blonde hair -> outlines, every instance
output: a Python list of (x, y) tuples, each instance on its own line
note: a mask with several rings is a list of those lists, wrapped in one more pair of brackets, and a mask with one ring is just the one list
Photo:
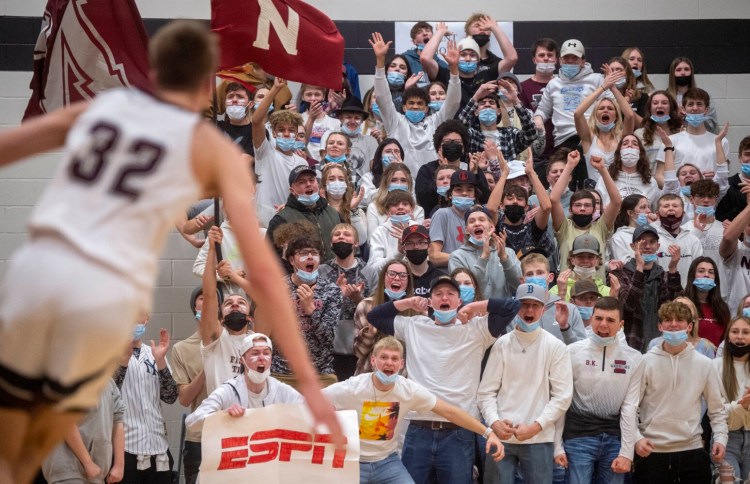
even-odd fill
[(280, 110), (270, 114), (269, 121), (273, 130), (275, 135), (276, 128), (281, 124), (289, 124), (295, 126), (295, 130), (296, 129), (303, 125), (303, 120), (302, 116), (298, 113), (287, 110)]
[(386, 336), (375, 343), (375, 344), (371, 353), (371, 356), (376, 356), (380, 351), (385, 349), (387, 350), (398, 351), (402, 358), (404, 354), (404, 348), (400, 341), (398, 341), (395, 337), (391, 336)]
[(354, 226), (349, 223), (339, 223), (332, 229), (331, 234), (338, 230), (349, 230), (353, 233), (355, 244), (355, 246), (361, 245), (359, 243), (358, 233)]
[(550, 270), (548, 258), (538, 253), (532, 253), (521, 259), (521, 266), (522, 274), (526, 267), (532, 264), (544, 264), (544, 265), (548, 273)]
[(403, 163), (394, 162), (388, 165), (385, 169), (375, 196), (374, 202), (378, 213), (383, 216), (386, 212), (385, 201), (389, 193), (388, 190), (391, 180), (395, 173), (400, 171), (405, 173), (407, 177), (408, 194), (413, 192), (413, 178), (409, 168)]
[(596, 113), (601, 103), (605, 102), (609, 102), (614, 106), (615, 112), (615, 127), (610, 131), (616, 140), (620, 140), (624, 131), (624, 124), (622, 118), (622, 113), (616, 100), (608, 98), (602, 98), (595, 104), (588, 122), (589, 127), (592, 133), (599, 137), (600, 131), (597, 125)]

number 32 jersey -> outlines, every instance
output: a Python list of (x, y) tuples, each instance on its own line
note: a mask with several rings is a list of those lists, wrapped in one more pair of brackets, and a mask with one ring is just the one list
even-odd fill
[(158, 257), (163, 247), (167, 234), (181, 211), (199, 197), (199, 184), (192, 173), (191, 146), (194, 131), (200, 121), (199, 115), (162, 101), (135, 89), (114, 89), (98, 95), (76, 121), (68, 133), (63, 161), (50, 185), (45, 191), (31, 216), (29, 226), (32, 238), (51, 236), (61, 238), (83, 254), (131, 279), (134, 284), (150, 292), (158, 271)]

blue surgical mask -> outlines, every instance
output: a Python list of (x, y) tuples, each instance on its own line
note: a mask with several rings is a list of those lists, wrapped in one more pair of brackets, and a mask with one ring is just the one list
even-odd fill
[(685, 185), (687, 186), (681, 186), (680, 189), (680, 193), (684, 196), (690, 196), (691, 194), (691, 186), (689, 185)]
[(349, 128), (346, 124), (342, 124), (341, 128), (343, 132), (349, 136), (353, 137), (358, 135), (361, 134), (361, 124), (359, 125), (354, 129)]
[(633, 74), (635, 78), (640, 78), (642, 74), (642, 71), (638, 69), (632, 69)]
[(304, 283), (309, 284), (316, 282), (318, 278), (319, 273), (318, 269), (312, 272), (308, 272), (300, 269), (295, 269), (295, 273), (300, 280)]
[(425, 44), (420, 44), (416, 45), (416, 47), (417, 51), (421, 51), (420, 52), (425, 48)]
[(685, 117), (685, 121), (692, 127), (699, 127), (705, 122), (706, 118), (705, 114), (694, 114), (688, 113)]
[(648, 217), (646, 213), (638, 213), (636, 221), (637, 225), (641, 226), (646, 225), (649, 223)]
[(290, 151), (294, 149), (296, 141), (296, 137), (286, 137), (280, 136), (282, 137), (276, 137), (276, 146), (282, 151)]
[(381, 112), (377, 103), (375, 102), (374, 101), (371, 105), (371, 107), (373, 114), (379, 117), (381, 116)]
[(715, 280), (710, 278), (694, 278), (693, 284), (698, 290), (702, 291), (707, 292), (715, 288), (716, 286)]
[(516, 324), (522, 331), (527, 332), (532, 332), (540, 328), (541, 325), (540, 320), (532, 323), (526, 323), (520, 316), (516, 316), (514, 320)]
[(140, 324), (136, 324), (134, 329), (133, 330), (133, 340), (140, 340), (143, 336), (144, 335), (146, 330), (146, 324), (142, 324), (138, 323)]
[(303, 195), (297, 195), (297, 200), (302, 204), (306, 206), (311, 206), (315, 205), (318, 201), (320, 197), (318, 192), (313, 192), (312, 195), (301, 194)]
[(743, 163), (740, 168), (743, 175), (747, 176), (745, 177), (750, 177), (750, 164), (748, 163)]
[(391, 224), (396, 225), (404, 225), (408, 224), (411, 219), (411, 215), (407, 214), (402, 214), (404, 215), (391, 215), (389, 219), (390, 219)]
[(485, 108), (479, 111), (478, 118), (481, 123), (486, 125), (495, 124), (497, 121), (497, 113), (495, 109), (491, 108)]
[(696, 206), (694, 210), (695, 215), (696, 214), (700, 214), (704, 215), (708, 217), (712, 217), (716, 214), (715, 213), (716, 210), (714, 206)]
[(745, 307), (747, 308), (743, 308), (743, 312), (742, 313), (744, 317), (749, 318), (750, 318), (750, 307)]
[(295, 141), (293, 148), (295, 150), (304, 150), (306, 146), (305, 142), (303, 141)]
[(662, 116), (657, 116), (653, 114), (650, 117), (652, 121), (657, 122), (655, 123), (661, 124), (665, 123), (671, 119), (669, 114)]
[(405, 74), (398, 72), (389, 72), (386, 76), (389, 85), (395, 88), (400, 88), (404, 86), (405, 82)]
[(614, 121), (607, 124), (603, 124), (596, 121), (596, 125), (599, 130), (603, 132), (609, 132), (615, 127), (615, 123)]
[(642, 258), (644, 262), (644, 263), (648, 263), (657, 262), (658, 258), (657, 254), (642, 254)]
[(477, 69), (477, 61), (459, 61), (459, 65), (458, 66), (460, 71), (465, 74), (469, 74), (474, 73)]
[(327, 184), (326, 189), (327, 193), (331, 195), (337, 196), (341, 196), (345, 194), (347, 187), (346, 182), (342, 181), (332, 181)]
[(442, 107), (444, 103), (444, 101), (432, 101), (428, 104), (433, 113), (439, 111)]
[(375, 370), (375, 375), (376, 377), (382, 384), (387, 385), (395, 384), (399, 378), (399, 374), (395, 373), (389, 376), (379, 370)]
[(474, 198), (463, 197), (454, 196), (452, 199), (452, 205), (460, 211), (465, 211), (472, 207), (475, 202)]
[(600, 347), (608, 346), (614, 342), (617, 336), (602, 337), (598, 335), (593, 331), (589, 336), (589, 337), (594, 344)]
[[(269, 114), (274, 110), (274, 106), (275, 105), (271, 104), (268, 109), (267, 114), (271, 115)], [(260, 102), (261, 101), (258, 101), (254, 103), (253, 108), (255, 110), (257, 110), (259, 106)]]
[(202, 312), (200, 311), (196, 311), (195, 314), (195, 318), (197, 321), (201, 321)]
[(471, 286), (465, 285), (461, 285), (459, 288), (460, 294), (460, 298), (465, 305), (469, 303), (474, 302), (475, 298), (475, 288)]
[(536, 276), (532, 277), (527, 277), (524, 279), (525, 283), (531, 284), (535, 284), (536, 285), (544, 288), (545, 290), (548, 289), (548, 285), (547, 278), (545, 277), (539, 277)]
[(576, 306), (582, 319), (585, 320), (590, 320), (593, 314), (593, 307), (579, 306), (578, 305)]
[(473, 235), (470, 235), (469, 238), (469, 242), (474, 245), (481, 247), (483, 247), (485, 242), (484, 240), (480, 240), (473, 237)]
[(397, 191), (408, 191), (408, 185), (404, 184), (391, 183), (388, 187), (388, 192)]
[(385, 287), (384, 291), (391, 301), (399, 300), (403, 298), (406, 294), (406, 290), (398, 291), (394, 291), (390, 289), (386, 288)]
[(671, 346), (678, 346), (684, 343), (688, 340), (688, 334), (686, 328), (685, 330), (671, 331), (663, 331), (662, 336), (665, 342)]
[(442, 187), (437, 187), (436, 189), (436, 193), (437, 191), (438, 195), (444, 198), (447, 198), (447, 193), (449, 189), (449, 186), (444, 186)]
[(578, 64), (562, 64), (560, 67), (559, 72), (561, 75), (569, 80), (573, 79), (576, 75), (580, 72), (581, 68)]
[(414, 110), (406, 110), (404, 113), (408, 121), (412, 123), (419, 123), (424, 119), (426, 115), (424, 111)]
[(436, 321), (443, 325), (449, 324), (453, 321), (457, 314), (457, 309), (445, 311), (438, 310), (434, 310), (433, 313)]
[(381, 154), (381, 159), (383, 167), (387, 167), (389, 164), (395, 160), (395, 156), (391, 154), (385, 153)]
[(326, 162), (333, 163), (343, 163), (347, 160), (346, 155), (342, 155), (335, 157), (330, 156), (332, 155), (326, 155), (324, 159)]

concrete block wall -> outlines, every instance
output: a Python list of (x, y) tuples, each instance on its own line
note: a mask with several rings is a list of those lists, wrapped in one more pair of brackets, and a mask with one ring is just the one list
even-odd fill
[[(563, 2), (548, 0), (530, 0), (498, 4), (495, 0), (471, 0), (464, 2), (442, 2), (438, 10), (433, 0), (393, 3), (392, 8), (384, 8), (382, 3), (345, 0), (310, 0), (309, 2), (337, 21), (393, 22), (426, 19), (462, 20), (475, 11), (489, 12), (498, 20), (517, 21), (574, 21), (750, 19), (750, 0), (633, 0), (629, 2), (610, 0), (570, 0)], [(26, 239), (25, 222), (37, 198), (54, 173), (60, 158), (59, 153), (48, 153), (0, 170), (0, 277), (4, 277), (10, 256)], [(166, 247), (160, 258), (160, 275), (154, 294), (155, 306), (145, 340), (157, 337), (160, 326), (169, 329), (173, 343), (187, 337), (197, 328), (189, 309), (188, 300), (191, 289), (201, 282), (190, 273), (196, 250), (175, 232), (169, 235)], [(736, 74), (699, 74), (698, 84), (709, 91), (718, 110), (721, 122), (729, 121), (731, 125), (729, 136), (734, 160), (739, 140), (750, 133), (750, 65), (745, 58), (737, 58), (738, 63), (745, 63), (744, 72)], [(29, 71), (0, 71), (0, 131), (18, 125), (28, 100), (31, 62), (29, 57)], [(189, 18), (207, 19), (210, 14), (210, 2), (206, 0), (136, 0), (144, 19)], [(41, 17), (47, 0), (0, 0), (0, 20), (11, 20), (15, 17)], [(181, 414), (187, 410), (177, 404), (164, 406), (170, 440), (175, 456), (179, 443)], [(372, 85), (372, 71), (361, 69), (362, 93)], [(656, 87), (666, 86), (666, 74), (651, 75)], [(5, 38), (0, 31), (0, 44), (12, 45), (14, 40)], [(527, 71), (518, 73), (523, 80), (531, 73)], [(664, 39), (664, 44), (669, 46), (669, 39)]]

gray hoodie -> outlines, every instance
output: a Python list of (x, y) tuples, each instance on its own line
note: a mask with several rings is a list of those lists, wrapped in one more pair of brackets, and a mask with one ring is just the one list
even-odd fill
[(485, 260), (480, 258), (481, 250), (471, 245), (465, 244), (452, 252), (449, 259), (449, 271), (451, 272), (459, 267), (468, 269), (473, 272), (477, 279), (485, 298), (492, 298), (513, 297), (520, 282), (521, 272), (520, 263), (515, 253), (511, 249), (505, 248), (508, 259), (505, 263), (501, 262), (495, 249), (491, 249), (489, 258)]

